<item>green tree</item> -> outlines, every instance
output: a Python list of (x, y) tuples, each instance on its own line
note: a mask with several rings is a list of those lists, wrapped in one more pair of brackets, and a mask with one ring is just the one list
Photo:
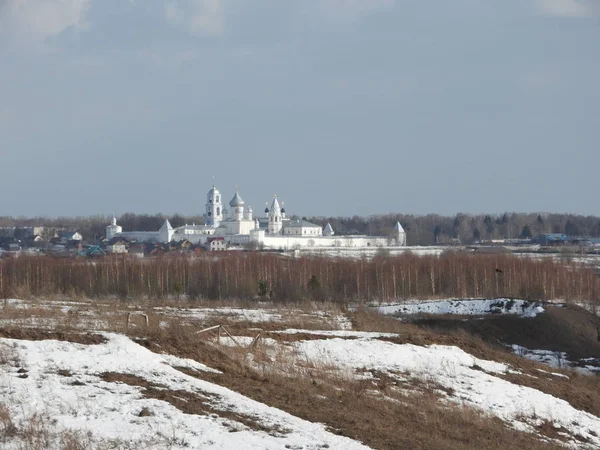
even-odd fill
[(258, 283), (258, 295), (259, 297), (263, 297), (267, 296), (268, 291), (268, 287), (266, 281), (264, 280), (259, 280)]
[(323, 292), (321, 284), (317, 277), (313, 274), (307, 284), (308, 291), (310, 296), (314, 300), (323, 300)]
[(532, 236), (531, 230), (529, 225), (525, 225), (522, 230), (519, 237), (522, 239), (530, 239)]
[(570, 220), (567, 220), (565, 227), (565, 233), (569, 236), (579, 236), (580, 234), (579, 226)]

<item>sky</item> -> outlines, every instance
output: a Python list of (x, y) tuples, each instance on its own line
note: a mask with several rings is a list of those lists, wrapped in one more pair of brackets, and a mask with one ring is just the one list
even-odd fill
[(386, 213), (429, 214), (525, 212), (565, 212), (600, 215), (598, 193), (600, 186), (600, 0), (301, 0), (0, 0), (0, 215), (49, 216), (135, 213), (203, 214), (207, 192), (214, 182), (228, 200), (239, 185), (240, 195), (258, 212), (276, 193), (290, 214), (347, 216)]

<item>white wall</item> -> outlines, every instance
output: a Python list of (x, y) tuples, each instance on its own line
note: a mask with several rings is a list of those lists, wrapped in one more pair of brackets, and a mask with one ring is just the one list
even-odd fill
[(283, 234), (287, 236), (322, 236), (322, 229), (319, 227), (284, 227)]
[(353, 236), (303, 236), (301, 237), (264, 235), (264, 237), (259, 237), (258, 243), (269, 249), (282, 249), (311, 248), (351, 248), (386, 247), (390, 245), (390, 239), (383, 237)]
[(233, 221), (229, 220), (221, 222), (220, 226), (217, 230), (216, 235), (225, 237), (232, 235), (249, 235), (250, 233), (255, 227), (254, 221), (244, 219), (239, 221)]
[(123, 232), (117, 235), (119, 237), (125, 239), (129, 241), (148, 242), (160, 242), (159, 236), (159, 232), (150, 232), (132, 231), (129, 232)]

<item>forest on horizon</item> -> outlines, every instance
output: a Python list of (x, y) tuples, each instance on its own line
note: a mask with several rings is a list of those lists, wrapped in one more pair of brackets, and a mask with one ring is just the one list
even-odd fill
[[(399, 221), (407, 233), (407, 241), (409, 245), (427, 245), (460, 243), (465, 244), (494, 239), (526, 239), (541, 233), (564, 233), (571, 236), (600, 237), (600, 217), (569, 214), (547, 213), (506, 213), (497, 215), (489, 214), (458, 214), (454, 216), (443, 216), (435, 214), (421, 215), (413, 215), (389, 213), (368, 216), (336, 217), (301, 217), (324, 227), (329, 222), (337, 235), (360, 234), (388, 236), (392, 234), (394, 224)], [(60, 217), (56, 218), (38, 217), (0, 217), (0, 228), (7, 227), (41, 226), (51, 229), (65, 229), (81, 232), (86, 242), (93, 242), (104, 235), (111, 218), (101, 215), (83, 217)], [(157, 231), (167, 218), (174, 228), (187, 224), (204, 224), (204, 218), (200, 216), (125, 213), (118, 217), (118, 223), (122, 226), (124, 231)]]

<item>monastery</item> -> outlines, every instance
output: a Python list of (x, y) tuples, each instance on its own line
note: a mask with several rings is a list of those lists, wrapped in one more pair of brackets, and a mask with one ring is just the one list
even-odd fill
[(341, 248), (406, 247), (406, 234), (399, 222), (395, 223), (393, 236), (375, 236), (357, 235), (337, 236), (329, 223), (324, 228), (304, 220), (287, 218), (285, 208), (275, 195), (264, 211), (265, 217), (255, 218), (251, 207), (247, 206), (237, 190), (229, 203), (230, 210), (224, 209), (222, 193), (214, 186), (207, 193), (204, 225), (185, 225), (174, 229), (167, 219), (158, 232), (123, 231), (114, 217), (106, 230), (106, 239), (120, 238), (128, 241), (166, 243), (187, 240), (194, 244), (207, 244), (214, 243), (211, 248), (234, 246), (261, 249), (287, 250), (323, 248)]

